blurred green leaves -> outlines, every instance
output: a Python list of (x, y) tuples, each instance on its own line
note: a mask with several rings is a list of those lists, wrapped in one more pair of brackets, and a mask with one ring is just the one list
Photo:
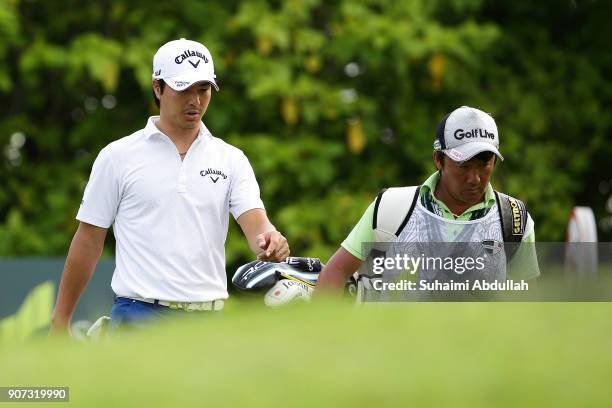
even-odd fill
[[(601, 52), (602, 42), (591, 37), (610, 38), (609, 24), (602, 24), (602, 15), (610, 15), (610, 3), (599, 1), (578, 4), (558, 1), (500, 3), (476, 0), (409, 1), (371, 0), (206, 1), (182, 0), (174, 4), (127, 1), (86, 4), (73, 0), (52, 3), (0, 0), (0, 102), (5, 108), (0, 115), (1, 182), (0, 201), (0, 255), (64, 255), (76, 226), (74, 218), (94, 158), (103, 146), (144, 126), (147, 116), (157, 113), (150, 92), (152, 55), (167, 40), (184, 37), (200, 40), (212, 51), (221, 91), (214, 95), (204, 120), (213, 134), (243, 149), (254, 167), (270, 218), (287, 236), (294, 254), (320, 256), (325, 262), (382, 187), (418, 184), (432, 171), (431, 153), (435, 127), (442, 116), (457, 106), (473, 105), (492, 113), (497, 120), (505, 162), (499, 165), (494, 178), (495, 187), (525, 200), (536, 221), (538, 240), (562, 240), (570, 208), (576, 204), (592, 205), (600, 215), (606, 210), (596, 187), (601, 179), (612, 178), (605, 158), (610, 156), (610, 99), (612, 87), (604, 75), (612, 60)], [(253, 257), (235, 225), (226, 242), (230, 266)], [(23, 133), (26, 142), (17, 147), (10, 144), (14, 133)], [(106, 252), (112, 252), (112, 234)]]
[(0, 320), (0, 344), (7, 345), (13, 343), (19, 343), (29, 339), (34, 335), (40, 333), (48, 328), (51, 322), (51, 314), (53, 306), (55, 287), (55, 283), (48, 281), (37, 286), (29, 292), (16, 314)]

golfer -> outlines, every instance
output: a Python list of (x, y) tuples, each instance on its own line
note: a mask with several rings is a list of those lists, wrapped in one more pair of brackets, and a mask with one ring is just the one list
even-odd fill
[(149, 118), (143, 129), (111, 143), (102, 149), (94, 163), (77, 217), (80, 223), (70, 246), (52, 319), (52, 331), (66, 332), (79, 298), (91, 277), (101, 253), (108, 228), (112, 225), (116, 241), (116, 266), (112, 279), (112, 288), (117, 297), (111, 312), (111, 326), (137, 324), (145, 320), (179, 312), (216, 311), (222, 309), (224, 300), (228, 298), (224, 246), (228, 230), (229, 212), (237, 220), (253, 252), (262, 260), (281, 262), (290, 254), (287, 241), (268, 219), (260, 195), (259, 187), (248, 159), (241, 150), (212, 135), (201, 120), (211, 102), (212, 88), (218, 91), (212, 56), (206, 46), (194, 41), (179, 39), (162, 45), (153, 58), (152, 90), (160, 114)]
[[(477, 243), (477, 247), (489, 251), (485, 259), (501, 259), (504, 265), (498, 269), (499, 275), (489, 277), (495, 280), (508, 278), (529, 280), (539, 276), (539, 270), (534, 245), (521, 245), (535, 242), (534, 223), (523, 202), (507, 195), (494, 191), (489, 181), (498, 160), (504, 160), (499, 151), (499, 137), (496, 123), (490, 115), (478, 109), (463, 106), (446, 115), (437, 127), (433, 155), (433, 161), (437, 170), (421, 186), (385, 189), (367, 209), (358, 223), (323, 269), (317, 285), (317, 289), (342, 288), (350, 276), (359, 269), (368, 256), (381, 255), (375, 246), (382, 242), (402, 244), (406, 247), (419, 248), (415, 243)], [(429, 278), (440, 278), (439, 274), (429, 274), (421, 268), (419, 273)], [(439, 251), (444, 253), (444, 245), (438, 245)], [(456, 273), (452, 278), (460, 280), (460, 276)]]

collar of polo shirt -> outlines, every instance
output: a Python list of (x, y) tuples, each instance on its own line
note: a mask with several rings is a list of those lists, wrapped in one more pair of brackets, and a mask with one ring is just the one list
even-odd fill
[[(154, 135), (159, 135), (168, 136), (163, 133), (156, 125), (157, 122), (160, 118), (160, 116), (153, 116), (149, 118), (143, 131), (146, 138), (149, 139)], [(210, 138), (213, 136), (201, 120), (199, 130), (197, 137), (200, 138)]]

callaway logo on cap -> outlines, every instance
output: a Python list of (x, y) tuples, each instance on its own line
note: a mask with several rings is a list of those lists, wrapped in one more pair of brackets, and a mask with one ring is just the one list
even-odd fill
[(153, 79), (162, 79), (173, 89), (177, 91), (182, 91), (197, 82), (205, 81), (211, 83), (218, 92), (219, 88), (216, 82), (212, 57), (208, 49), (203, 45), (197, 42), (181, 38), (181, 39), (168, 42), (159, 48), (153, 59)]
[(503, 161), (503, 157), (499, 151), (499, 137), (497, 127), (493, 118), (488, 114), (478, 109), (466, 106), (463, 106), (446, 115), (438, 125), (436, 131), (436, 139), (434, 143), (434, 149), (444, 152), (450, 159), (461, 162), (467, 160), (484, 151), (489, 151), (494, 153)]

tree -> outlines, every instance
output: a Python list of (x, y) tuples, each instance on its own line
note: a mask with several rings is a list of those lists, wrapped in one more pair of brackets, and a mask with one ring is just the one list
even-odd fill
[[(436, 124), (446, 112), (460, 105), (476, 105), (497, 117), (505, 163), (498, 168), (494, 183), (501, 190), (524, 199), (536, 221), (538, 240), (562, 240), (569, 211), (576, 201), (590, 204), (603, 216), (605, 198), (596, 192), (601, 179), (611, 178), (606, 158), (610, 156), (610, 85), (603, 76), (611, 61), (605, 43), (609, 2), (514, 2), (506, 4), (469, 0), (395, 2), (390, 0), (331, 1), (309, 0), (266, 1), (181, 1), (170, 4), (135, 1), (87, 3), (65, 0), (51, 4), (0, 0), (0, 102), (6, 107), (0, 117), (0, 143), (3, 147), (0, 199), (0, 255), (64, 255), (76, 226), (74, 218), (93, 161), (102, 146), (143, 126), (147, 116), (156, 113), (150, 89), (152, 55), (163, 42), (182, 37), (203, 41), (212, 52), (221, 87), (204, 119), (214, 134), (242, 148), (253, 163), (271, 219), (288, 236), (294, 254), (329, 258), (382, 186), (418, 184), (433, 170), (430, 157)], [(234, 225), (226, 246), (230, 268), (253, 257)], [(111, 237), (105, 253), (114, 251)]]

